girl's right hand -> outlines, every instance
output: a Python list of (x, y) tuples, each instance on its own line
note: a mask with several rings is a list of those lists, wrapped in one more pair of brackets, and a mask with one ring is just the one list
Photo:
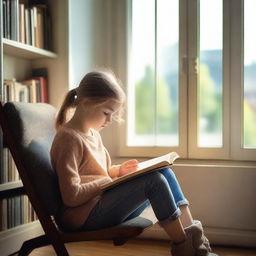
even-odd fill
[(125, 175), (136, 171), (138, 167), (138, 161), (135, 159), (131, 159), (133, 160), (129, 160), (125, 162), (120, 165), (119, 174), (120, 177)]

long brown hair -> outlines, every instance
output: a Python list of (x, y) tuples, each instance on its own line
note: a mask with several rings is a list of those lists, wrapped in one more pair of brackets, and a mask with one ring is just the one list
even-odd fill
[(64, 100), (62, 104), (56, 119), (56, 127), (57, 129), (61, 126), (66, 123), (67, 115), (68, 111), (72, 108), (76, 108), (79, 103), (81, 99), (86, 99), (93, 105), (100, 104), (110, 99), (113, 99), (121, 103), (121, 106), (115, 117), (116, 120), (121, 120), (121, 116), (123, 111), (123, 106), (125, 99), (125, 94), (120, 84), (120, 82), (112, 72), (108, 71), (94, 71), (86, 74), (81, 81), (78, 87), (69, 91), (66, 95)]

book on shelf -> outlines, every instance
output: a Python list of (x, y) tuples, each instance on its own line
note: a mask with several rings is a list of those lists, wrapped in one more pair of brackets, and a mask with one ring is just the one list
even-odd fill
[(25, 36), (25, 5), (22, 3), (20, 3), (19, 6), (19, 40), (20, 42), (25, 44), (26, 43)]
[(124, 182), (126, 182), (130, 180), (150, 172), (156, 171), (169, 166), (173, 165), (174, 161), (180, 156), (175, 152), (171, 152), (169, 153), (161, 156), (145, 161), (139, 163), (136, 171), (120, 177), (114, 180), (113, 181), (103, 185), (102, 188), (103, 191), (110, 189)]
[(16, 79), (14, 78), (12, 79), (5, 79), (4, 82), (4, 100), (5, 102), (10, 101), (14, 101), (29, 102), (29, 98), (30, 98), (29, 94), (29, 90), (27, 86), (23, 84), (16, 82)]
[(20, 177), (14, 161), (8, 148), (4, 147), (3, 150), (2, 160), (3, 162), (3, 169), (0, 176), (0, 184), (3, 184), (9, 182), (19, 181), (20, 179)]
[(39, 48), (44, 48), (44, 13), (42, 8), (38, 6), (36, 6), (34, 12), (36, 13), (35, 18), (36, 25), (35, 30), (35, 46)]
[(11, 39), (17, 41), (19, 41), (19, 0), (11, 0), (10, 5), (10, 14), (11, 20), (10, 18), (11, 26)]
[(14, 99), (15, 101), (24, 102), (29, 102), (29, 90), (27, 86), (23, 84), (19, 83), (16, 82), (15, 85), (14, 94), (15, 92)]
[(47, 103), (48, 101), (48, 73), (47, 68), (43, 68), (45, 67), (41, 68), (36, 68), (32, 69), (32, 78), (38, 80), (40, 83), (41, 98), (41, 102)]
[(48, 6), (45, 1), (36, 1), (28, 0), (30, 1), (18, 0), (2, 0), (3, 20), (3, 37), (8, 39), (17, 41), (34, 46), (40, 48), (44, 49), (51, 50), (52, 43), (51, 42), (52, 38), (51, 33), (51, 19), (49, 10)]
[(20, 82), (17, 82), (15, 78), (11, 79), (5, 79), (4, 82), (4, 88), (3, 86), (4, 92), (4, 102), (11, 101), (29, 102), (33, 103), (42, 102), (48, 102), (47, 78), (41, 76), (37, 76)]
[(29, 90), (29, 102), (31, 103), (35, 103), (41, 101), (37, 99), (41, 98), (39, 97), (41, 96), (37, 94), (39, 93), (37, 81), (34, 79), (27, 79), (29, 80), (25, 80), (21, 82), (22, 84), (27, 86)]
[(27, 195), (20, 195), (22, 196), (17, 196), (8, 198), (0, 199), (0, 231), (6, 230), (14, 227), (20, 225), (28, 223), (37, 220), (37, 217), (28, 199)]

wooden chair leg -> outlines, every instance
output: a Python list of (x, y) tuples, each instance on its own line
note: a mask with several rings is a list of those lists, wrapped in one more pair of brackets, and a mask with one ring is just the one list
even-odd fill
[(127, 238), (117, 238), (113, 239), (113, 244), (116, 246), (120, 246), (126, 243), (128, 240)]
[(48, 245), (50, 244), (48, 240), (45, 235), (43, 235), (26, 241), (23, 244), (20, 250), (18, 255), (21, 256), (27, 256), (33, 249)]
[(55, 251), (58, 256), (69, 256), (69, 255), (64, 244), (62, 243), (57, 243), (53, 244), (47, 239), (46, 235), (43, 235), (26, 241), (23, 244), (18, 254), (18, 256), (28, 256), (34, 249), (49, 245), (53, 245)]

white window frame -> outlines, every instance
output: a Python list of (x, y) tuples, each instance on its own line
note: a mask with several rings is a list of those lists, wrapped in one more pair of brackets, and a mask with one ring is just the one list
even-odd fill
[[(127, 146), (127, 135), (128, 129), (127, 125), (128, 121), (121, 125), (120, 130), (119, 156), (131, 156), (152, 157), (174, 151), (178, 152), (181, 157), (186, 158), (187, 156), (187, 73), (186, 75), (187, 63), (186, 46), (184, 43), (179, 45), (179, 68), (180, 66), (179, 79), (180, 82), (179, 91), (179, 147), (173, 147), (147, 146), (149, 147), (141, 146)], [(179, 33), (179, 37), (181, 41), (186, 42), (187, 38), (186, 25), (187, 21), (186, 19), (187, 15), (183, 15), (187, 12), (186, 4), (186, 0), (180, 0), (180, 4), (179, 11), (181, 17), (185, 17), (179, 25), (180, 26)], [(131, 30), (131, 1), (127, 1), (127, 27), (128, 39), (130, 38)], [(130, 62), (129, 59), (130, 47), (131, 43), (132, 42), (128, 41), (126, 54), (128, 61), (126, 73), (127, 75), (125, 81), (129, 88), (129, 77), (128, 75)], [(127, 90), (127, 94), (129, 98), (129, 90)], [(127, 121), (127, 112), (125, 118)]]
[(232, 43), (231, 48), (231, 81), (230, 79), (232, 89), (231, 106), (232, 104), (231, 117), (231, 122), (232, 126), (231, 135), (231, 159), (236, 160), (256, 160), (256, 149), (247, 149), (243, 148), (243, 58), (243, 6), (244, 0), (233, 0), (232, 2), (233, 4), (231, 10), (233, 19), (231, 29), (231, 39)]
[[(127, 146), (126, 140), (127, 136), (127, 122), (124, 122), (119, 129), (119, 146), (118, 155), (122, 157), (154, 157), (172, 151), (178, 152), (183, 159), (203, 159), (236, 160), (256, 161), (256, 149), (244, 149), (242, 146), (243, 132), (243, 102), (242, 98), (243, 86), (242, 80), (243, 76), (242, 72), (243, 56), (243, 39), (242, 35), (243, 27), (243, 17), (242, 12), (243, 0), (223, 1), (223, 83), (223, 148), (206, 148), (197, 146), (197, 131), (198, 127), (197, 110), (197, 83), (198, 75), (195, 71), (197, 68), (198, 49), (197, 45), (198, 31), (198, 15), (199, 0), (180, 0), (180, 17), (184, 17), (180, 21), (179, 67), (179, 77), (180, 81), (179, 96), (180, 111), (179, 120), (179, 133), (180, 147), (143, 147)], [(129, 66), (129, 62), (130, 42), (126, 42), (126, 54), (127, 60), (124, 78), (124, 83), (129, 86), (128, 72)], [(130, 20), (131, 10), (130, 6), (131, 1), (127, 1), (127, 8), (128, 12), (126, 24), (127, 24), (127, 38), (129, 38), (131, 27)], [(189, 29), (186, 25), (189, 24)]]
[(198, 50), (199, 34), (199, 6), (200, 0), (188, 1), (189, 17), (190, 22), (189, 23), (190, 27), (189, 32), (188, 50), (189, 56), (189, 87), (188, 92), (190, 96), (189, 99), (189, 111), (188, 115), (189, 121), (189, 135), (189, 143), (188, 156), (189, 158), (212, 159), (225, 159), (229, 158), (229, 129), (230, 125), (229, 118), (229, 56), (229, 33), (227, 33), (229, 24), (229, 9), (228, 2), (224, 0), (223, 7), (223, 41), (226, 43), (223, 43), (223, 112), (223, 125), (222, 129), (223, 139), (223, 146), (218, 148), (210, 147), (198, 147), (197, 143), (198, 141), (198, 122), (199, 124), (198, 115), (198, 83), (199, 75), (198, 71), (199, 69), (197, 61), (199, 54)]

